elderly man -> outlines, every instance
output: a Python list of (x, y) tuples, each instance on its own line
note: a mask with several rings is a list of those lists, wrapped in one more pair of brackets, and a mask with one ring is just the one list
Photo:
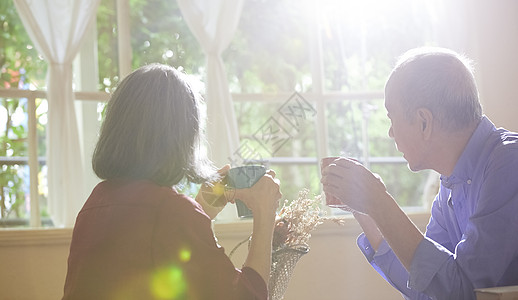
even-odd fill
[(432, 169), (441, 174), (440, 189), (432, 205), (430, 220), (424, 236), (414, 225), (386, 189), (381, 179), (355, 161), (344, 158), (337, 159), (322, 171), (322, 182), (327, 196), (338, 198), (351, 209), (365, 232), (358, 238), (358, 245), (372, 266), (407, 299), (475, 299), (474, 288), (514, 285), (518, 284), (518, 135), (495, 126), (482, 112), (474, 77), (469, 62), (464, 57), (450, 50), (438, 48), (418, 48), (405, 53), (392, 71), (385, 88), (385, 105), (391, 124), (389, 134), (413, 171)]

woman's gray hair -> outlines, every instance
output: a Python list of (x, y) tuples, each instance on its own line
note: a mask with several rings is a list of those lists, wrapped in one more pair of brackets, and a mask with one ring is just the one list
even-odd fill
[(125, 78), (118, 86), (108, 103), (105, 118), (101, 128), (99, 139), (93, 154), (92, 165), (97, 176), (102, 179), (120, 178), (125, 179), (147, 179), (163, 186), (172, 186), (177, 184), (184, 178), (192, 182), (199, 183), (216, 176), (215, 169), (210, 161), (201, 156), (200, 145), (203, 140), (200, 127), (200, 107), (201, 97), (193, 92), (187, 80), (186, 75), (169, 66), (158, 64), (150, 64), (136, 70)]
[(453, 130), (461, 129), (478, 122), (482, 117), (482, 109), (473, 72), (472, 62), (467, 58), (448, 49), (431, 47), (423, 47), (410, 50), (401, 56), (390, 76), (385, 88), (386, 96), (395, 98), (406, 108), (409, 119), (418, 108), (426, 108), (430, 110), (435, 118), (437, 118), (444, 129)]

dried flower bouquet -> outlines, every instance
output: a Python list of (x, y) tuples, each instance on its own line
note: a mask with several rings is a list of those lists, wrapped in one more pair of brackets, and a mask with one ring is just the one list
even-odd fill
[(298, 199), (291, 201), (285, 200), (278, 215), (278, 218), (275, 226), (272, 247), (274, 251), (286, 247), (298, 245), (306, 245), (311, 237), (311, 233), (318, 225), (322, 224), (324, 217), (322, 217), (320, 208), (321, 196), (319, 195), (313, 198), (309, 198), (309, 189), (304, 189), (299, 192)]
[(321, 196), (310, 198), (308, 189), (304, 189), (299, 192), (298, 199), (289, 202), (285, 200), (282, 206), (275, 226), (272, 247), (272, 261), (269, 285), (269, 289), (270, 299), (275, 300), (282, 299), (286, 290), (296, 264), (301, 257), (310, 251), (308, 243), (311, 233), (317, 226), (323, 222), (320, 209)]

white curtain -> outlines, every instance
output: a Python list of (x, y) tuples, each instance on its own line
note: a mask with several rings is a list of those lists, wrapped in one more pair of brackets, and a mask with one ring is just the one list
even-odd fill
[(234, 35), (240, 17), (243, 4), (243, 0), (178, 0), (179, 7), (191, 31), (197, 39), (207, 57), (206, 99), (207, 105), (207, 137), (210, 147), (209, 151), (210, 157), (218, 167), (230, 163), (230, 159), (239, 146), (239, 136), (226, 74), (221, 54), (229, 45)]
[(79, 138), (72, 86), (72, 63), (78, 51), (86, 30), (95, 17), (100, 0), (13, 0), (19, 15), (32, 41), (48, 62), (47, 87), (48, 113), (47, 136), (48, 196), (49, 211), (56, 226), (73, 226), (78, 212), (85, 200), (83, 176), (84, 168)]

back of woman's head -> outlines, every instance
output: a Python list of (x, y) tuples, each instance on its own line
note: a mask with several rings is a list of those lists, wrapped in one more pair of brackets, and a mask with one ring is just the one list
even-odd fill
[(482, 110), (470, 60), (448, 49), (433, 47), (423, 47), (410, 50), (402, 56), (390, 76), (386, 86), (386, 95), (398, 98), (400, 102), (407, 110), (409, 116), (419, 108), (428, 108), (439, 121), (444, 129), (455, 130), (464, 128), (478, 122), (482, 116)]
[(93, 155), (92, 164), (95, 173), (102, 179), (122, 178), (127, 179), (147, 179), (164, 186), (173, 186), (185, 177), (192, 182), (200, 182), (213, 175), (214, 169), (206, 159), (199, 157), (200, 137), (200, 118), (199, 105), (201, 100), (192, 90), (184, 74), (169, 66), (157, 64), (151, 64), (138, 69), (126, 77), (116, 89), (107, 105), (105, 119), (101, 128), (100, 136)]

